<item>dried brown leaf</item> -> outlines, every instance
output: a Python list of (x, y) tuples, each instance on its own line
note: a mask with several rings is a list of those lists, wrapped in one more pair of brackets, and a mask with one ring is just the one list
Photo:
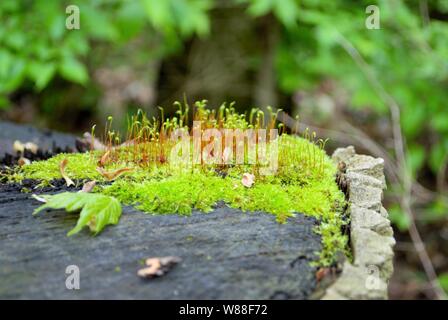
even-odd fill
[(62, 160), (59, 167), (60, 168), (60, 172), (65, 181), (67, 186), (75, 185), (75, 183), (69, 178), (65, 172), (66, 164), (67, 166), (68, 162), (67, 158), (66, 158)]
[(26, 165), (31, 163), (32, 162), (28, 159), (24, 157), (21, 157), (18, 161), (18, 165), (21, 166)]
[(83, 187), (81, 191), (79, 192), (87, 192), (85, 193), (91, 192), (96, 184), (96, 181), (93, 180), (93, 181), (86, 182)]
[(99, 161), (98, 164), (100, 167), (104, 167), (104, 166), (107, 162), (109, 158), (111, 150), (107, 150), (102, 156)]
[(116, 179), (116, 178), (125, 173), (133, 170), (133, 168), (123, 168), (108, 172), (103, 169), (104, 168), (98, 167), (96, 168), (99, 173), (109, 181)]
[(316, 275), (316, 280), (319, 282), (327, 275), (329, 274), (330, 270), (329, 268), (321, 268), (316, 272), (315, 277)]

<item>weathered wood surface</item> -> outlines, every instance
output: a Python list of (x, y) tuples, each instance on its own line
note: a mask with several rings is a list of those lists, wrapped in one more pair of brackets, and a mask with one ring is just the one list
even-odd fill
[(38, 129), (32, 126), (26, 125), (20, 125), (4, 121), (0, 121), (0, 157), (3, 157), (5, 153), (13, 153), (13, 143), (17, 140), (23, 143), (32, 142), (36, 144), (41, 148), (45, 150), (51, 149), (55, 143), (59, 148), (64, 148), (67, 146), (75, 149), (75, 137), (72, 135), (56, 132), (48, 130)]
[[(13, 299), (19, 298), (68, 299), (92, 298), (97, 299), (255, 299), (281, 298), (306, 299), (312, 294), (316, 285), (315, 270), (309, 263), (316, 257), (315, 252), (320, 250), (320, 237), (312, 231), (317, 222), (300, 214), (286, 224), (278, 224), (272, 215), (264, 213), (245, 213), (220, 205), (211, 214), (196, 213), (189, 217), (174, 215), (148, 215), (127, 206), (118, 225), (106, 228), (100, 235), (92, 237), (87, 230), (69, 238), (65, 234), (76, 222), (77, 215), (58, 211), (44, 212), (37, 216), (31, 216), (32, 210), (40, 204), (27, 194), (4, 188), (0, 195), (0, 298)], [(137, 270), (142, 267), (142, 259), (170, 255), (182, 258), (182, 262), (161, 278), (147, 280), (136, 277)], [(66, 276), (65, 270), (68, 265), (77, 265), (80, 270), (80, 290), (68, 290), (65, 285)], [(6, 139), (3, 131), (2, 138), (4, 144)]]

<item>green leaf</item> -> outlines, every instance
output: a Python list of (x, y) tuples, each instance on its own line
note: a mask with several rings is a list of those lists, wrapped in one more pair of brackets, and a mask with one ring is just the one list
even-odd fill
[(259, 16), (267, 14), (272, 8), (274, 4), (272, 0), (253, 0), (251, 1), (247, 1), (251, 3), (250, 4), (248, 11), (251, 15), (255, 16)]
[(12, 92), (21, 85), (24, 80), (26, 73), (26, 61), (20, 57), (16, 57), (13, 62), (9, 69), (9, 73), (7, 78), (4, 82), (0, 80), (0, 91)]
[(289, 28), (295, 25), (298, 14), (298, 6), (295, 0), (284, 0), (278, 1), (278, 0), (275, 2), (274, 9), (274, 13), (276, 16), (281, 22), (285, 27)]
[(407, 155), (406, 154), (407, 159), (408, 169), (411, 173), (413, 177), (415, 177), (417, 173), (422, 167), (424, 163), (426, 154), (424, 147), (420, 145), (414, 144), (416, 145), (410, 145), (409, 148)]
[(121, 40), (128, 40), (138, 35), (145, 26), (146, 13), (142, 9), (141, 3), (134, 1), (128, 1), (123, 3), (123, 7), (121, 9), (118, 13), (115, 24), (117, 29), (119, 32)]
[(75, 82), (80, 84), (84, 84), (88, 81), (89, 77), (86, 67), (80, 62), (73, 58), (67, 58), (62, 61), (59, 70), (61, 75), (67, 80)]
[(109, 41), (113, 42), (117, 39), (119, 35), (117, 30), (114, 24), (113, 11), (100, 9), (98, 6), (91, 5), (80, 7), (82, 17), (81, 20), (81, 29), (87, 30), (87, 34), (93, 39), (104, 41)]
[(9, 75), (9, 71), (12, 66), (14, 63), (14, 58), (13, 56), (8, 50), (0, 49), (0, 79), (2, 80), (6, 80), (6, 79)]
[(37, 90), (41, 90), (46, 87), (49, 82), (53, 77), (56, 71), (56, 67), (54, 63), (44, 63), (35, 61), (37, 62), (31, 62), (28, 66), (28, 75), (34, 80)]
[(27, 40), (26, 38), (26, 34), (17, 30), (15, 30), (7, 34), (5, 41), (6, 45), (14, 49), (19, 51), (23, 49), (23, 48), (26, 44)]
[(434, 173), (436, 173), (439, 171), (447, 157), (447, 149), (443, 143), (444, 142), (439, 142), (432, 147), (429, 158), (429, 164)]
[(251, 16), (257, 17), (262, 16), (267, 14), (271, 11), (285, 27), (290, 28), (294, 26), (298, 17), (298, 3), (294, 0), (244, 0), (238, 2), (245, 3), (245, 2), (249, 3), (248, 12)]
[(448, 113), (445, 113), (445, 111), (441, 112), (437, 112), (433, 118), (431, 120), (432, 127), (438, 132), (443, 134), (444, 133), (448, 133)]
[(444, 273), (438, 276), (438, 280), (440, 284), (444, 291), (448, 293), (448, 273)]
[(9, 99), (5, 96), (3, 96), (0, 92), (0, 110), (4, 110), (8, 109), (9, 103)]
[(433, 202), (428, 204), (426, 208), (424, 209), (423, 214), (421, 217), (422, 222), (427, 223), (444, 222), (448, 216), (448, 201), (442, 197), (440, 197)]
[(407, 138), (414, 138), (418, 136), (425, 127), (426, 112), (424, 106), (415, 106), (407, 105), (407, 112), (402, 112), (401, 115), (402, 128)]
[(154, 26), (156, 28), (163, 30), (172, 27), (175, 23), (172, 13), (171, 8), (172, 4), (171, 1), (146, 0), (145, 0), (141, 0), (145, 11), (150, 21)]
[(70, 236), (81, 231), (84, 226), (88, 226), (95, 235), (102, 231), (105, 226), (109, 224), (117, 224), (121, 215), (122, 210), (119, 201), (113, 197), (99, 194), (80, 192), (75, 193), (66, 192), (53, 195), (48, 195), (40, 196), (48, 202), (35, 210), (33, 214), (36, 214), (45, 209), (64, 209), (68, 212), (80, 211), (80, 216), (75, 227), (66, 234)]
[(411, 223), (411, 221), (409, 217), (401, 210), (399, 206), (392, 206), (389, 210), (389, 217), (392, 223), (396, 225), (400, 231), (404, 231), (403, 232), (408, 230)]

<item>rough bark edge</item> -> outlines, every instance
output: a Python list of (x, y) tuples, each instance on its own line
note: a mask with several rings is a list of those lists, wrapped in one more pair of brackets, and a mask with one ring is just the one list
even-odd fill
[(352, 299), (388, 299), (388, 282), (393, 272), (393, 248), (395, 241), (388, 214), (382, 204), (383, 191), (386, 187), (384, 172), (384, 159), (357, 154), (353, 146), (345, 148), (340, 148), (335, 151), (332, 157), (336, 163), (345, 162), (346, 170), (341, 178), (347, 186), (348, 212), (350, 219), (350, 245), (352, 249), (353, 257), (352, 263), (345, 261), (343, 267), (341, 276), (327, 289), (322, 299), (327, 300)]

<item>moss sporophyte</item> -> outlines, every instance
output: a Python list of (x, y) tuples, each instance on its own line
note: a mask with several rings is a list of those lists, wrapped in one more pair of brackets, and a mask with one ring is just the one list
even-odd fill
[[(193, 209), (209, 213), (217, 202), (224, 201), (228, 206), (246, 211), (261, 211), (275, 215), (278, 223), (286, 223), (298, 213), (316, 217), (320, 222), (316, 229), (322, 238), (322, 250), (318, 264), (329, 265), (333, 263), (337, 253), (346, 251), (347, 238), (341, 231), (346, 222), (343, 218), (345, 199), (335, 181), (336, 167), (324, 151), (325, 141), (316, 138), (316, 134), (307, 130), (299, 136), (297, 128), (294, 135), (277, 121), (277, 115), (269, 107), (267, 114), (255, 108), (245, 115), (237, 113), (232, 105), (224, 104), (216, 110), (207, 109), (205, 100), (195, 103), (191, 111), (188, 104), (175, 103), (179, 108), (174, 117), (164, 119), (163, 108), (159, 119), (150, 118), (142, 111), (129, 118), (127, 132), (123, 135), (111, 129), (113, 119), (109, 117), (101, 141), (95, 137), (95, 126), (86, 137), (90, 150), (84, 153), (60, 154), (45, 161), (36, 161), (16, 169), (10, 180), (36, 179), (43, 185), (50, 185), (52, 180), (61, 178), (61, 163), (65, 162), (63, 174), (76, 182), (97, 181), (91, 195), (100, 195), (127, 205), (132, 205), (146, 213), (190, 215)], [(86, 224), (97, 234), (107, 223), (118, 223), (116, 205), (111, 205), (103, 198), (104, 207), (94, 207), (91, 196), (79, 196), (75, 199), (70, 198), (69, 193), (55, 200), (47, 195), (45, 207), (65, 208), (69, 211), (82, 210), (76, 233)]]

